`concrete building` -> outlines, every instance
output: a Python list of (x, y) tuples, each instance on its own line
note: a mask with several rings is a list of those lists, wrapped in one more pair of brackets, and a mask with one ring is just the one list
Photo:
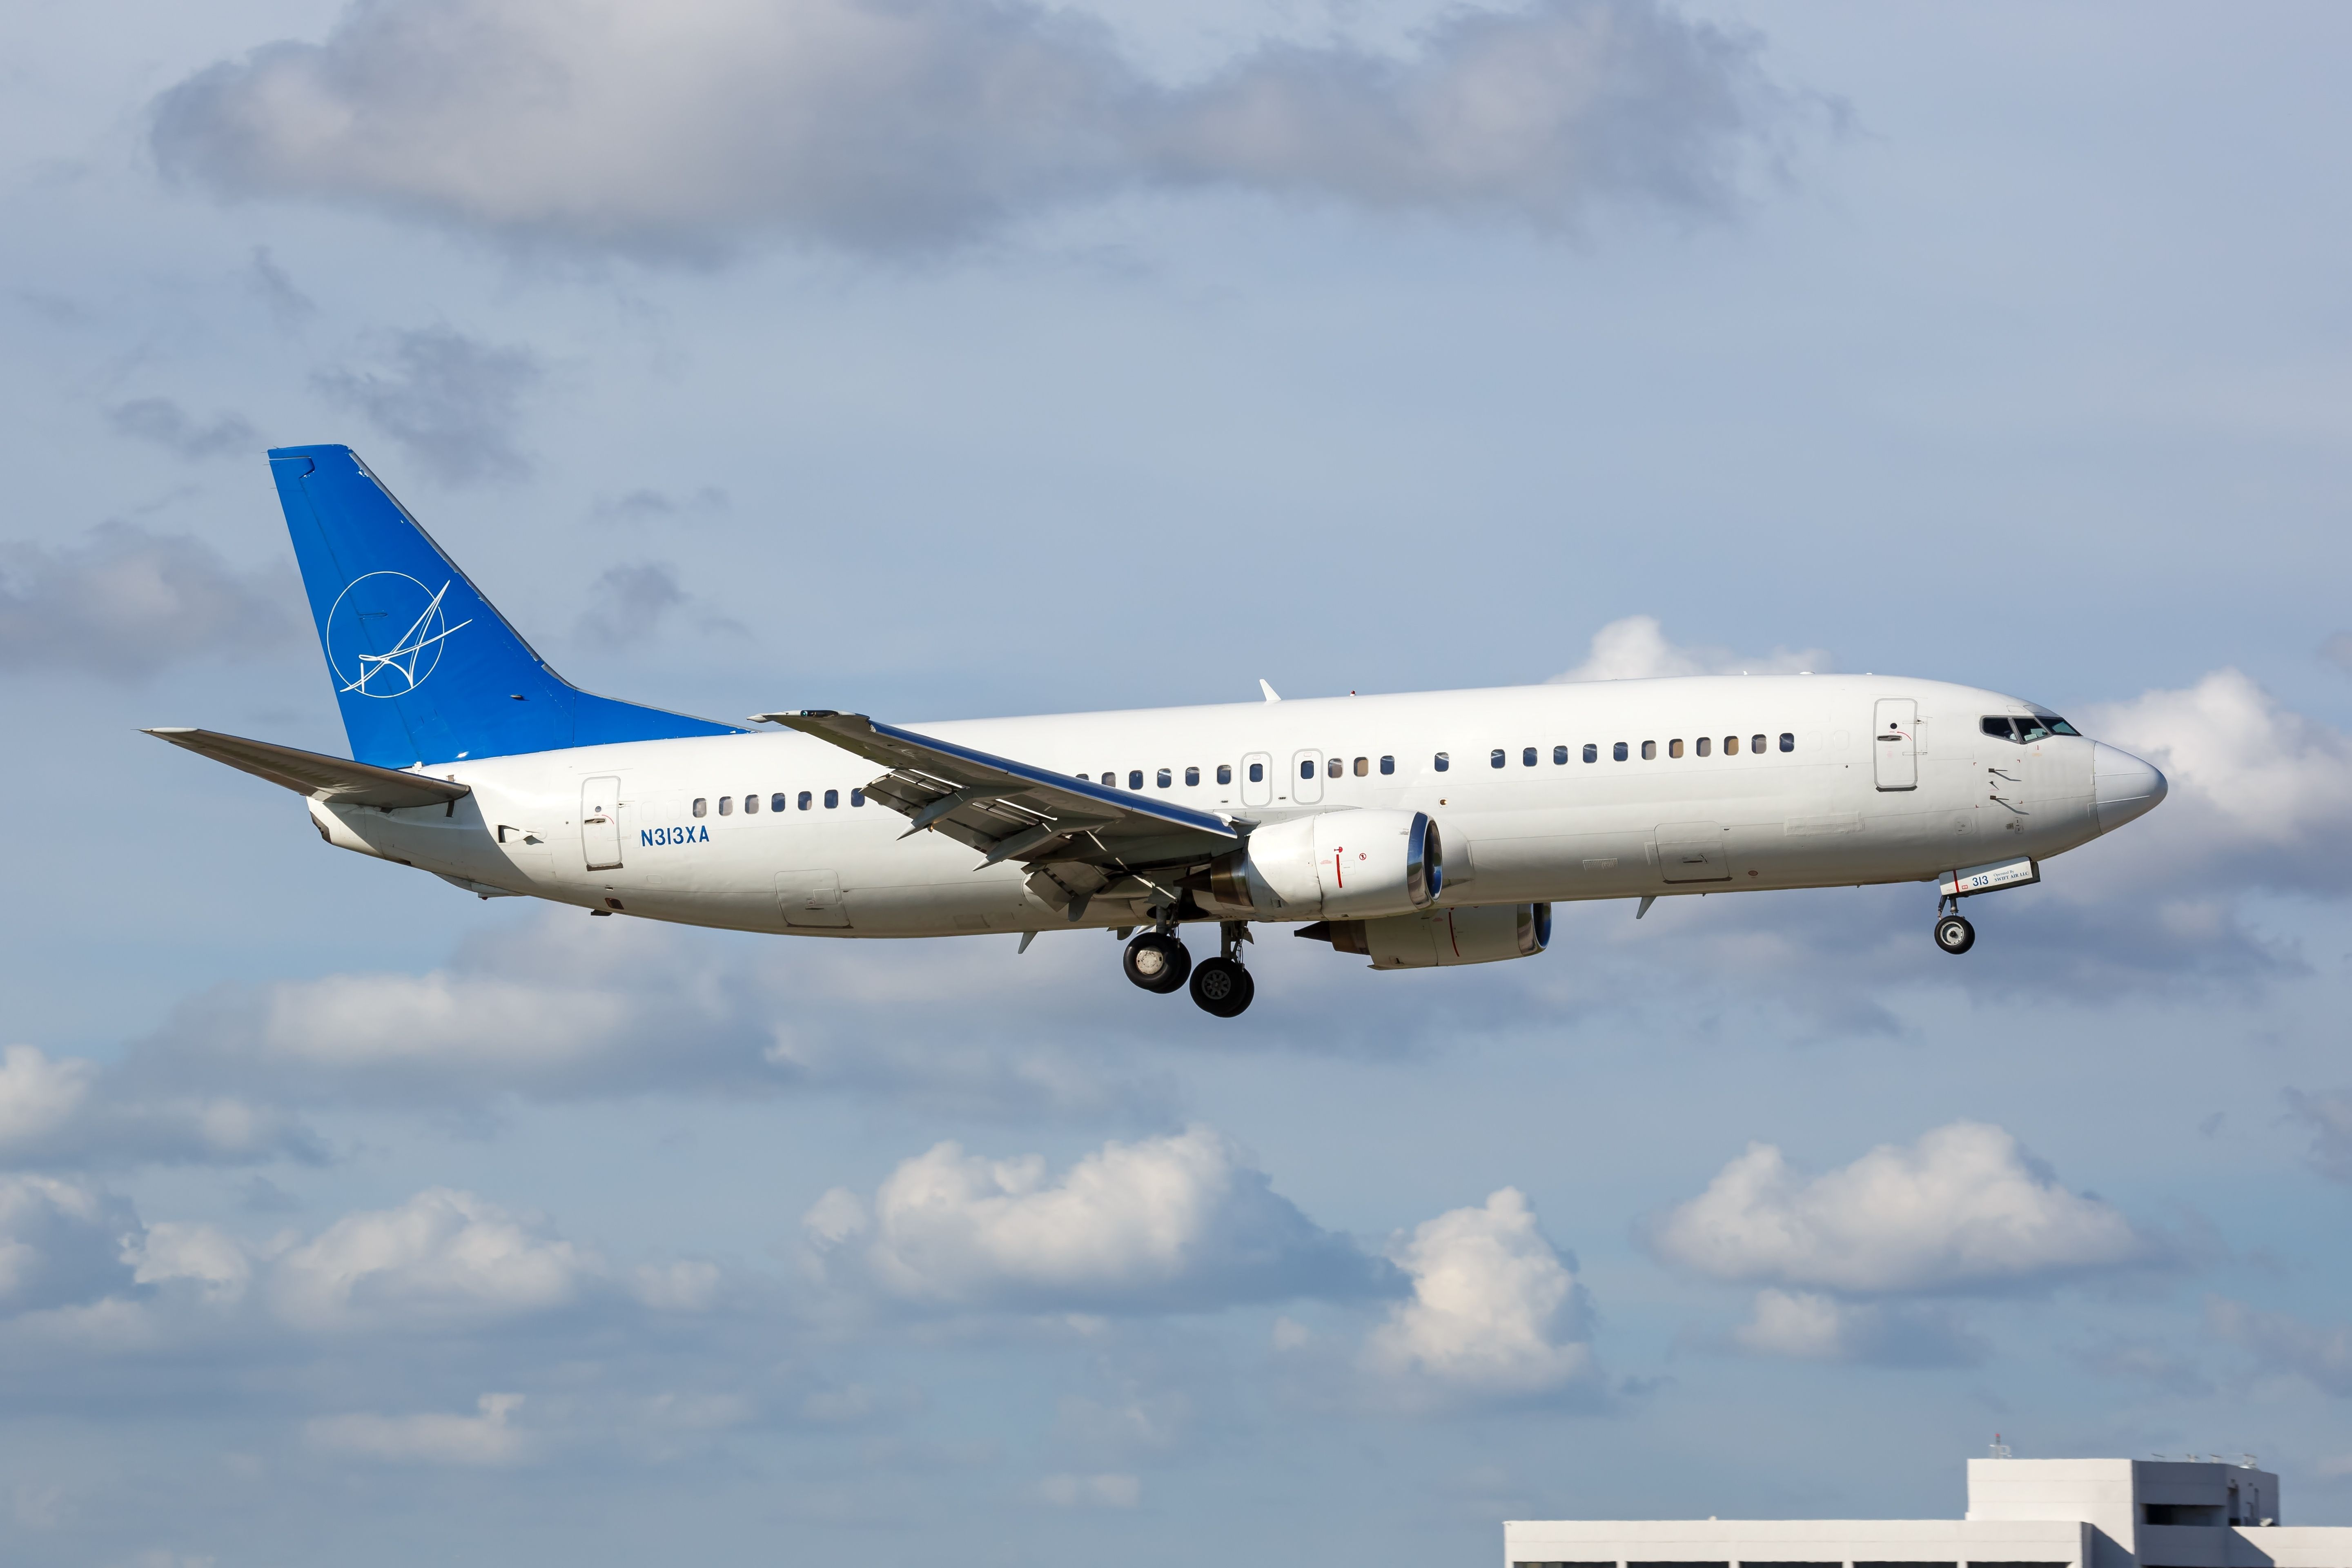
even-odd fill
[(2352, 1568), (2352, 1527), (2284, 1526), (2277, 1476), (2245, 1464), (2101, 1459), (2019, 1459), (1992, 1457), (1968, 1462), (1968, 1511), (1960, 1520), (1683, 1521), (1561, 1521), (1506, 1522), (1506, 1568)]

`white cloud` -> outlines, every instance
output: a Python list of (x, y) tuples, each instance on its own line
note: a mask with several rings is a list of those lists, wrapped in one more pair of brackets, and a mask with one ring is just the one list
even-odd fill
[(2268, 884), (2339, 895), (2352, 868), (2352, 737), (2285, 708), (2251, 679), (2232, 668), (2210, 673), (2188, 689), (2151, 690), (2127, 702), (2091, 706), (2074, 717), (2085, 732), (2142, 756), (2165, 771), (2170, 788), (2165, 805), (2131, 829), (2141, 853), (2135, 858), (2143, 879), (2224, 889)]
[(304, 1428), (310, 1442), (322, 1448), (384, 1461), (479, 1467), (503, 1466), (520, 1461), (530, 1453), (528, 1434), (509, 1423), (510, 1414), (525, 1401), (519, 1394), (486, 1394), (479, 1398), (477, 1415), (426, 1413), (395, 1416), (367, 1413), (346, 1414), (312, 1419)]
[(1732, 1343), (1751, 1353), (1807, 1361), (1925, 1366), (1973, 1363), (1982, 1359), (1987, 1347), (1954, 1324), (1941, 1310), (1913, 1303), (1852, 1302), (1812, 1292), (1792, 1292), (1769, 1288), (1757, 1293), (1749, 1321), (1732, 1331)]
[(1627, 200), (1704, 212), (1731, 202), (1785, 106), (1757, 68), (1755, 38), (1685, 17), (1653, 0), (1536, 0), (1524, 11), (1448, 14), (1401, 57), (1338, 46), (1267, 45), (1192, 86), (1169, 87), (1143, 76), (1096, 21), (1028, 3), (685, 0), (657, 7), (580, 0), (360, 0), (319, 45), (281, 41), (200, 72), (157, 100), (152, 146), (163, 168), (226, 195), (353, 200), (507, 237), (661, 255), (709, 254), (762, 232), (867, 249), (939, 247), (1063, 205), (1138, 188), (1222, 185), (1387, 209), (1497, 216), (1552, 230), (1575, 224), (1595, 201)]
[(1133, 1508), (1140, 1501), (1141, 1486), (1139, 1478), (1131, 1474), (1104, 1473), (1092, 1475), (1061, 1474), (1047, 1477), (1040, 1483), (1039, 1495), (1046, 1502), (1063, 1508), (1090, 1507)]
[(1607, 624), (1593, 635), (1585, 661), (1549, 679), (1556, 683), (1700, 675), (1749, 673), (1763, 675), (1826, 671), (1833, 668), (1831, 656), (1824, 649), (1777, 650), (1766, 655), (1744, 656), (1721, 647), (1670, 643), (1656, 617), (1639, 614)]
[(290, 1324), (318, 1332), (353, 1329), (423, 1329), (473, 1324), (572, 1305), (604, 1269), (601, 1260), (467, 1193), (437, 1187), (420, 1193), (397, 1208), (347, 1214), (312, 1239), (287, 1251), (270, 1269), (269, 1290), (275, 1310)]
[(1882, 1145), (1846, 1166), (1810, 1180), (1792, 1168), (1778, 1147), (1758, 1142), (1725, 1167), (1703, 1194), (1654, 1222), (1650, 1237), (1654, 1249), (1667, 1262), (1715, 1278), (1852, 1294), (1968, 1292), (2037, 1284), (2163, 1261), (2165, 1250), (2100, 1198), (2068, 1192), (2000, 1127), (1962, 1121), (1929, 1131), (1910, 1147)]
[(1040, 1155), (989, 1161), (949, 1141), (903, 1163), (883, 1182), (868, 1206), (842, 1190), (828, 1193), (804, 1217), (804, 1227), (822, 1256), (852, 1263), (884, 1291), (911, 1301), (1049, 1310), (1178, 1310), (1307, 1295), (1353, 1295), (1373, 1288), (1376, 1266), (1344, 1238), (1316, 1227), (1220, 1134), (1198, 1126), (1180, 1134), (1103, 1146), (1053, 1180)]
[(2206, 1304), (2207, 1332), (2247, 1350), (2263, 1370), (2300, 1376), (2326, 1393), (2339, 1398), (2352, 1398), (2352, 1326), (2321, 1327), (2285, 1313), (2263, 1311), (2227, 1299), (2213, 1299)]
[(131, 1282), (121, 1254), (122, 1237), (137, 1229), (136, 1217), (124, 1201), (79, 1184), (38, 1175), (0, 1175), (0, 1313), (94, 1301)]
[(211, 1225), (158, 1221), (123, 1242), (123, 1261), (132, 1266), (134, 1282), (145, 1286), (188, 1280), (208, 1302), (231, 1303), (242, 1300), (252, 1277), (253, 1262), (244, 1245)]
[(28, 543), (0, 543), (0, 670), (68, 669), (119, 679), (142, 679), (183, 659), (210, 656), (239, 656), (275, 651), (291, 640), (292, 624), (282, 609), (291, 584), (277, 567), (247, 574), (231, 567), (208, 543), (189, 535), (156, 533), (133, 523), (113, 521), (90, 529), (80, 542), (59, 549)]
[(51, 1058), (34, 1046), (12, 1046), (0, 1055), (0, 1163), (15, 1165), (93, 1167), (147, 1162), (235, 1163), (289, 1157), (306, 1161), (320, 1158), (316, 1139), (288, 1113), (230, 1096), (151, 1091), (84, 1058)]
[(1569, 1264), (1543, 1236), (1525, 1195), (1506, 1187), (1491, 1194), (1484, 1206), (1454, 1209), (1424, 1223), (1391, 1246), (1389, 1256), (1412, 1278), (1413, 1293), (1366, 1338), (1367, 1367), (1384, 1376), (1470, 1394), (1509, 1397), (1544, 1394), (1593, 1381), (1597, 1373), (1581, 1292)]

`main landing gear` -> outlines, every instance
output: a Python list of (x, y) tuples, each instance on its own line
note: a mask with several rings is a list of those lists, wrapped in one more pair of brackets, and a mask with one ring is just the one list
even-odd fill
[(1189, 977), (1192, 1000), (1203, 1010), (1217, 1017), (1234, 1017), (1247, 1009), (1255, 996), (1255, 982), (1239, 958), (1240, 944), (1249, 939), (1245, 921), (1223, 921), (1220, 954), (1195, 964), (1170, 921), (1135, 938), (1127, 945), (1122, 964), (1128, 978), (1139, 987), (1158, 994), (1169, 994), (1184, 987)]
[(1958, 899), (1947, 896), (1939, 901), (1939, 913), (1934, 927), (1934, 939), (1941, 951), (1957, 956), (1969, 952), (1976, 939), (1976, 933), (1970, 921), (1958, 912)]

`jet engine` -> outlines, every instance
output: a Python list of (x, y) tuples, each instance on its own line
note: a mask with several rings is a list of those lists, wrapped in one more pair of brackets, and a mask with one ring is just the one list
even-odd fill
[(1330, 921), (1307, 925), (1295, 933), (1299, 937), (1329, 942), (1336, 951), (1369, 955), (1374, 969), (1402, 969), (1469, 964), (1534, 956), (1548, 948), (1551, 926), (1551, 906), (1549, 902), (1465, 907), (1376, 919)]
[(1255, 828), (1242, 847), (1217, 859), (1195, 890), (1204, 909), (1242, 910), (1259, 919), (1302, 920), (1318, 917), (1365, 918), (1405, 914), (1428, 908), (1437, 900), (1444, 881), (1442, 839), (1437, 826), (1423, 813), (1390, 810), (1359, 810), (1327, 813)]

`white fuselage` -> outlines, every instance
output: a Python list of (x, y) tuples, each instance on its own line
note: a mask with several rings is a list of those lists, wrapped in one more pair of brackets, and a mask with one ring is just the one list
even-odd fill
[[(909, 726), (933, 737), (1123, 788), (1139, 773), (1144, 794), (1259, 824), (1329, 809), (1391, 807), (1427, 812), (1446, 844), (1443, 905), (1463, 906), (1909, 881), (2007, 857), (2050, 858), (2099, 835), (2092, 739), (2055, 735), (2023, 744), (1982, 734), (1982, 717), (2029, 714), (2029, 704), (1990, 690), (1918, 679), (1826, 676), (1681, 678), (944, 722)], [(1062, 928), (1067, 921), (1027, 889), (1020, 865), (980, 867), (981, 854), (879, 807), (851, 803), (877, 765), (812, 737), (767, 731), (562, 750), (430, 767), (472, 789), (451, 808), (311, 807), (329, 841), (491, 889), (690, 924), (815, 935), (905, 937)], [(1144, 921), (1143, 900), (1096, 900), (1081, 923), (1121, 927)], [(1885, 701), (1916, 703), (1916, 727), (1899, 747), (1874, 732)]]

